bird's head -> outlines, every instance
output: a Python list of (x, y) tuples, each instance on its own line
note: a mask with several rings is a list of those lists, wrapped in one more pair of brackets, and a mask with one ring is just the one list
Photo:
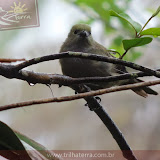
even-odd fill
[(69, 33), (68, 38), (69, 38), (75, 41), (77, 40), (80, 41), (78, 40), (82, 41), (81, 40), (83, 41), (92, 39), (91, 32), (91, 27), (85, 24), (77, 24), (72, 27), (70, 32)]

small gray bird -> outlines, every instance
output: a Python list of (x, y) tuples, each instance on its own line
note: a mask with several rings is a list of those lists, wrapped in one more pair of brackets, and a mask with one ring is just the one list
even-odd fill
[[(62, 69), (63, 74), (74, 78), (87, 77), (105, 77), (117, 75), (125, 73), (127, 73), (125, 66), (113, 64), (105, 62), (98, 61), (86, 59), (76, 58), (62, 58), (64, 59), (60, 59), (60, 62)], [(60, 50), (60, 52), (72, 51), (77, 52), (82, 52), (95, 54), (109, 57), (113, 57), (107, 49), (93, 39), (90, 26), (89, 26), (85, 24), (78, 24), (74, 25), (69, 33), (67, 38), (62, 46)], [(106, 83), (105, 82), (95, 83), (87, 83), (86, 85), (91, 88), (91, 90), (101, 89), (106, 88), (117, 85), (130, 84), (141, 82), (142, 82), (142, 80), (136, 79), (131, 79), (129, 80), (123, 80)], [(146, 94), (150, 94), (157, 95), (158, 93), (148, 87), (143, 87), (139, 88), (133, 89), (134, 92), (143, 97), (147, 97), (148, 95)]]

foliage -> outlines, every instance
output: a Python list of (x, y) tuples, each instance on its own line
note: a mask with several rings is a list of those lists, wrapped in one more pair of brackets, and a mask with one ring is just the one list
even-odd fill
[[(91, 0), (65, 0), (72, 3), (85, 12), (88, 17), (88, 21), (84, 22), (90, 24), (97, 20), (101, 20), (103, 22), (105, 30), (106, 37), (108, 38), (108, 35), (112, 34), (117, 35), (112, 41), (110, 46), (106, 48), (117, 50), (116, 51), (122, 55), (121, 58), (123, 57), (123, 54), (131, 48), (148, 44), (152, 41), (151, 37), (141, 37), (147, 35), (156, 37), (160, 35), (160, 28), (152, 28), (145, 30), (144, 29), (149, 22), (153, 17), (157, 16), (160, 11), (160, 7), (155, 11), (149, 19), (144, 25), (143, 27), (137, 22), (131, 19), (131, 17), (125, 13), (130, 3), (130, 0), (121, 1), (121, 3), (116, 0), (101, 0), (97, 1)], [(142, 54), (139, 50), (138, 53), (135, 49), (131, 49), (129, 53), (125, 55), (124, 59), (129, 61), (133, 61), (140, 57)], [(114, 25), (113, 20), (115, 19), (114, 17), (118, 18), (118, 32), (117, 29)], [(126, 35), (127, 35), (134, 38), (127, 39), (126, 40)], [(117, 58), (120, 55), (116, 55)]]
[(125, 14), (125, 16), (121, 16), (123, 15), (117, 13), (114, 11), (110, 11), (111, 16), (116, 16), (116, 17), (124, 19), (126, 22), (130, 24), (135, 31), (135, 37), (137, 38), (128, 39), (128, 40), (126, 39), (122, 41), (124, 49), (125, 49), (125, 51), (123, 55), (120, 57), (123, 58), (125, 56), (128, 50), (134, 47), (142, 46), (148, 44), (152, 42), (152, 38), (150, 37), (143, 37), (142, 39), (142, 36), (146, 35), (155, 36), (159, 36), (160, 34), (160, 28), (152, 28), (145, 30), (144, 29), (151, 20), (153, 18), (160, 12), (160, 8), (159, 6), (155, 13), (153, 13), (153, 14), (149, 19), (144, 25), (144, 26), (140, 28), (136, 26), (141, 26), (137, 24), (139, 23), (133, 21), (130, 17)]
[(124, 13), (121, 13), (119, 14), (112, 10), (109, 11), (110, 15), (110, 16), (114, 16), (119, 18), (125, 21), (130, 24), (137, 34), (138, 30), (139, 32), (141, 28), (141, 25), (138, 23), (132, 20), (130, 16)]
[(140, 34), (141, 36), (146, 35), (153, 35), (155, 37), (160, 36), (160, 28), (148, 28), (150, 29), (143, 30)]
[(127, 39), (126, 41), (126, 39), (121, 42), (123, 42), (123, 46), (125, 50), (128, 50), (134, 47), (142, 46), (150, 43), (151, 41), (152, 43), (152, 38), (148, 37), (142, 37), (144, 38), (139, 38)]
[[(39, 152), (39, 155), (41, 155), (45, 157), (46, 159), (51, 160), (58, 160), (58, 158), (49, 156), (47, 155), (51, 155), (55, 154), (53, 153), (50, 151), (49, 151), (43, 146), (39, 144), (33, 140), (22, 134), (16, 131), (13, 131), (9, 126), (4, 123), (0, 121), (0, 130), (1, 128), (0, 137), (0, 155), (1, 155), (6, 158), (11, 159), (9, 160), (20, 159), (31, 160), (30, 156), (29, 155), (26, 151), (25, 147), (23, 145), (20, 140), (21, 140), (26, 143), (34, 149)], [(29, 153), (32, 154), (33, 151)], [(35, 152), (34, 155), (35, 156), (36, 156)]]
[(23, 159), (25, 158), (27, 160), (31, 160), (27, 152), (26, 152), (24, 147), (16, 135), (9, 126), (8, 126), (2, 122), (0, 122), (0, 131), (1, 129), (0, 136), (0, 154), (9, 159)]

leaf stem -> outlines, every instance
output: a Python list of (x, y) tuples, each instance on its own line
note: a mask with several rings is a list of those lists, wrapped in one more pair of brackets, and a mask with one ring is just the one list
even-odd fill
[(123, 59), (123, 57), (127, 54), (128, 50), (125, 50), (125, 51), (119, 59)]
[(137, 35), (137, 38), (141, 37), (140, 36), (140, 34), (144, 29), (154, 16), (152, 15), (145, 24)]

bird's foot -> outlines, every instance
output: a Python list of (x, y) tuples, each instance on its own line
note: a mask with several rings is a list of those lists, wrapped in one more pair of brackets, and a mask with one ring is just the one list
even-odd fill
[(61, 83), (60, 85), (59, 83), (59, 88), (62, 87)]
[(75, 94), (77, 94), (79, 93), (75, 91)]
[[(101, 98), (99, 97), (95, 97), (95, 98), (98, 102), (99, 104), (101, 102)], [(87, 103), (83, 106), (88, 106), (88, 103)], [(89, 109), (93, 111), (95, 109)], [(96, 107), (96, 109), (97, 109), (97, 108)]]
[(101, 98), (97, 96), (97, 97), (94, 98), (98, 101), (99, 104), (101, 102)]

